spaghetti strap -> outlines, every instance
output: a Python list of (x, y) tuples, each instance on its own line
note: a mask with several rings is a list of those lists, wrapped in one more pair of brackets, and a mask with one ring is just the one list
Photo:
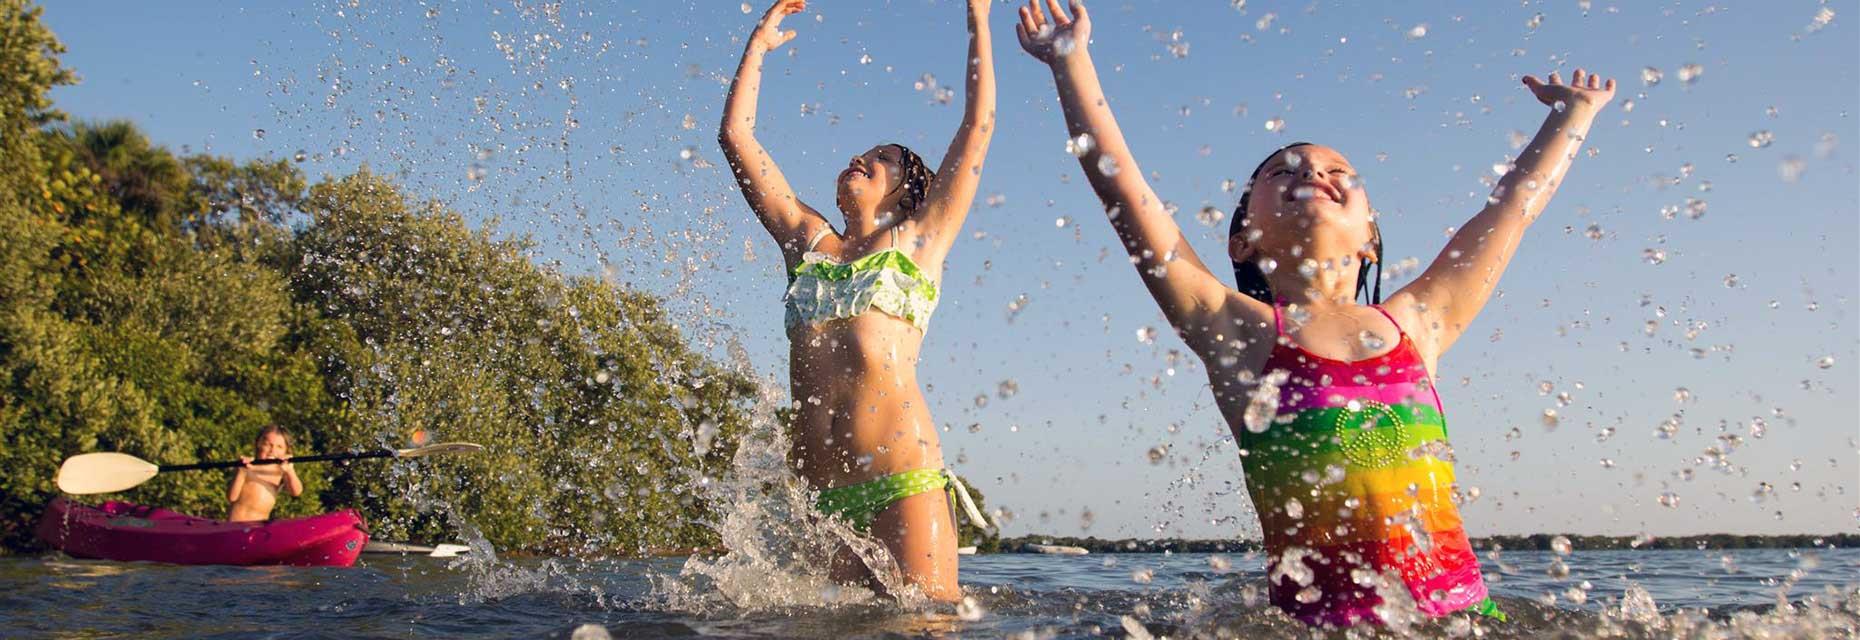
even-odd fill
[(1405, 331), (1399, 323), (1379, 304), (1368, 305), (1377, 311), (1387, 319), (1397, 329), (1398, 335), (1405, 336)]
[(1282, 336), (1284, 332), (1283, 331), (1280, 307), (1279, 303), (1275, 301), (1272, 306), (1275, 331), (1275, 336)]
[(807, 245), (806, 251), (810, 252), (814, 251), (820, 241), (827, 235), (834, 232), (830, 225), (823, 228), (811, 237)]

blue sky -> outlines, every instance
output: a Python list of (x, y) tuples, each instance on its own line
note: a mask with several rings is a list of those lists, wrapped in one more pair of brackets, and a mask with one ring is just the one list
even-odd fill
[[(1093, 57), (1138, 159), (1203, 256), (1221, 254), (1224, 227), (1196, 221), (1204, 205), (1228, 212), (1239, 194), (1222, 191), (1273, 148), (1295, 139), (1327, 143), (1353, 158), (1382, 214), (1388, 257), (1428, 260), (1483, 201), (1493, 170), (1544, 117), (1516, 77), (1584, 66), (1620, 79), (1621, 93), (1590, 135), (1590, 149), (1526, 241), (1495, 299), (1438, 371), (1463, 484), (1482, 490), (1465, 515), (1473, 534), (1554, 531), (1621, 534), (1853, 532), (1860, 521), (1860, 343), (1855, 334), (1860, 198), (1855, 187), (1857, 40), (1852, 6), (1832, 3), (1833, 21), (1811, 31), (1823, 3), (1441, 2), (1418, 7), (1325, 2), (1095, 1)], [(736, 338), (770, 379), (786, 381), (779, 255), (743, 206), (713, 141), (722, 98), (760, 4), (746, 14), (735, 0), (654, 1), (543, 10), (532, 3), (327, 2), (304, 6), (62, 1), (45, 12), (83, 83), (55, 92), (59, 107), (80, 118), (131, 118), (167, 147), (250, 158), (297, 156), (312, 176), (345, 174), (365, 164), (506, 234), (528, 234), (541, 243), (536, 259), (669, 295), (694, 340), (716, 353)], [(952, 251), (921, 374), (951, 462), (1015, 516), (1006, 531), (1114, 536), (1255, 536), (1234, 445), (1215, 411), (1200, 366), (1170, 334), (1144, 344), (1140, 329), (1165, 326), (1119, 249), (1065, 142), (1049, 74), (1017, 49), (1010, 5), (997, 4), (994, 19), (1001, 124), (965, 238)], [(786, 25), (801, 34), (768, 64), (759, 134), (806, 200), (830, 212), (832, 177), (848, 157), (882, 141), (904, 142), (938, 162), (960, 116), (960, 95), (943, 105), (930, 85), (960, 88), (965, 42), (961, 1), (818, 1)], [(1676, 413), (1682, 421), (1673, 439), (1654, 435)]]

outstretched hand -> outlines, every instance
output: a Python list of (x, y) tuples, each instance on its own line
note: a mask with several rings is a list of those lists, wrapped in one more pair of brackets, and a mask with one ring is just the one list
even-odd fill
[[(1588, 73), (1583, 68), (1577, 68), (1568, 85), (1563, 84), (1558, 73), (1553, 71), (1546, 81), (1527, 74), (1522, 81), (1541, 103), (1559, 109), (1580, 106), (1598, 109), (1613, 98), (1616, 88), (1615, 80)], [(1558, 102), (1564, 106), (1558, 108)]]
[(1020, 20), (1015, 29), (1021, 45), (1030, 55), (1049, 65), (1055, 64), (1059, 58), (1085, 48), (1089, 41), (1090, 29), (1089, 17), (1081, 0), (1070, 0), (1071, 15), (1070, 19), (1057, 0), (1044, 0), (1048, 10), (1044, 13), (1040, 6), (1041, 0), (1028, 0), (1028, 4), (1019, 10)]
[(780, 23), (786, 16), (803, 11), (806, 7), (806, 0), (777, 0), (764, 14), (751, 36), (751, 46), (759, 47), (764, 51), (771, 51), (795, 38), (797, 34), (794, 30), (784, 31), (780, 30)]

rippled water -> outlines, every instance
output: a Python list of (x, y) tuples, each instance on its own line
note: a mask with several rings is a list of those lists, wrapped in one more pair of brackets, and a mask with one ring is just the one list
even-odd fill
[[(747, 611), (721, 604), (691, 611), (668, 608), (654, 593), (652, 576), (678, 573), (683, 559), (599, 562), (517, 559), (487, 567), (456, 560), (370, 556), (353, 569), (195, 567), (79, 561), (54, 556), (0, 559), (0, 635), (183, 637), (251, 634), (298, 637), (565, 637), (596, 624), (614, 637), (903, 637), (934, 635), (973, 637), (1128, 637), (1135, 631), (1174, 637), (1311, 637), (1308, 629), (1254, 600), (1264, 584), (1259, 557), (1194, 554), (1127, 554), (1068, 557), (1007, 554), (964, 558), (962, 579), (982, 609), (909, 611), (885, 604)], [(1506, 552), (1486, 569), (1499, 575), (1493, 589), (1514, 622), (1477, 624), (1487, 637), (1593, 636), (1620, 632), (1629, 637), (1851, 637), (1860, 632), (1860, 550), (1649, 551), (1577, 552), (1568, 559), (1569, 577), (1553, 579), (1549, 552)], [(1622, 609), (1621, 600), (1637, 584), (1657, 604), (1658, 616)], [(1429, 637), (1475, 632), (1461, 617), (1419, 631)], [(1586, 580), (1590, 586), (1579, 605), (1569, 594)]]

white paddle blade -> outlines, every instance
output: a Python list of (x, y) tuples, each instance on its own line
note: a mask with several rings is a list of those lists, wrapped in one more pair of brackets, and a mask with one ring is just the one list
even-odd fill
[(446, 443), (438, 443), (410, 449), (401, 449), (396, 452), (396, 457), (405, 458), (417, 457), (440, 453), (473, 452), (483, 449), (482, 445), (465, 442), (448, 442)]
[(444, 558), (455, 557), (470, 552), (470, 547), (464, 545), (450, 544), (438, 544), (428, 555), (435, 558)]
[(67, 459), (61, 466), (55, 479), (56, 484), (60, 490), (68, 494), (81, 495), (119, 492), (135, 487), (154, 477), (160, 470), (159, 466), (126, 454), (111, 452), (99, 452), (77, 455)]

